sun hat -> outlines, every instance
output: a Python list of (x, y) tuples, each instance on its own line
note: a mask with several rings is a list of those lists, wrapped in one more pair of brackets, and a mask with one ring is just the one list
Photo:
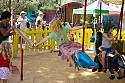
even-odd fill
[(21, 11), (20, 15), (23, 14), (27, 13), (25, 11)]
[(39, 15), (42, 15), (40, 14), (44, 15), (43, 12), (39, 12)]

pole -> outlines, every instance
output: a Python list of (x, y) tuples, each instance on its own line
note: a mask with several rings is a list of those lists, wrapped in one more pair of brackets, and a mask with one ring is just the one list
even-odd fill
[(23, 38), (21, 37), (20, 47), (21, 49), (20, 48), (21, 52), (21, 71), (20, 75), (21, 79), (20, 77), (21, 81), (23, 81), (23, 47), (22, 49)]
[(83, 30), (83, 35), (82, 48), (83, 53), (85, 51), (84, 48), (84, 38), (86, 25), (85, 23), (86, 21), (86, 12), (87, 0), (85, 0), (84, 13), (84, 17)]
[(102, 2), (100, 0), (100, 27), (101, 25), (101, 12)]
[[(123, 12), (124, 4), (124, 0), (122, 0), (122, 5), (120, 15), (119, 21), (117, 29), (117, 36), (119, 32), (119, 31), (120, 27), (121, 29), (120, 24), (123, 17)], [(114, 44), (114, 50), (116, 50), (116, 48), (117, 44), (115, 42)], [(116, 40), (118, 40), (118, 37), (116, 37)]]

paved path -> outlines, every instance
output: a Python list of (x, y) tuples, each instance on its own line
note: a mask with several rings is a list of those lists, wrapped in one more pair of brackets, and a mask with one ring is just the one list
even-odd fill
[[(109, 72), (105, 73), (93, 72), (91, 72), (91, 69), (81, 68), (79, 73), (74, 72), (74, 68), (73, 67), (69, 67), (67, 62), (65, 61), (60, 61), (60, 57), (57, 56), (58, 52), (54, 52), (52, 53), (44, 53), (32, 55), (25, 55), (24, 58), (24, 80), (22, 81), (20, 81), (20, 74), (17, 72), (14, 73), (12, 77), (9, 81), (9, 83), (125, 83), (125, 78), (121, 79), (123, 80), (118, 80), (117, 78), (113, 80), (110, 80), (108, 77), (110, 76)], [(13, 65), (16, 65), (20, 70), (20, 58), (14, 58), (13, 61)], [(93, 60), (94, 54), (93, 56), (93, 51), (88, 51), (90, 52), (86, 52)], [(2, 81), (0, 81), (0, 83), (2, 83)]]

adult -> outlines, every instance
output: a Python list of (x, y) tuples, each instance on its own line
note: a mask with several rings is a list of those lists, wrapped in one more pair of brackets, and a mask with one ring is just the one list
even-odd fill
[(22, 27), (25, 31), (27, 29), (27, 25), (28, 21), (27, 17), (25, 16), (26, 12), (22, 11), (20, 14), (20, 15), (17, 20), (17, 21), (20, 26), (21, 29)]
[(35, 29), (36, 28), (35, 24), (37, 16), (35, 12), (36, 11), (32, 11), (32, 14), (30, 16), (30, 26), (31, 24), (30, 28), (34, 28)]
[(38, 28), (43, 28), (44, 29), (46, 23), (47, 22), (43, 20), (44, 15), (43, 12), (39, 12), (39, 14), (36, 20), (37, 29)]
[(10, 25), (11, 13), (7, 11), (4, 11), (1, 15), (0, 28), (0, 43), (1, 45), (2, 41), (8, 40), (6, 39), (14, 33), (13, 29), (14, 31), (14, 28), (10, 28), (11, 26)]

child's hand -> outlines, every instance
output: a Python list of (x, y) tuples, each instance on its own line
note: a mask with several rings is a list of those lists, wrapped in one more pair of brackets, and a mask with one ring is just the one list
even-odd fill
[(118, 37), (117, 33), (114, 37), (114, 38)]
[(33, 48), (37, 48), (38, 46), (35, 42), (33, 45)]
[(114, 43), (118, 43), (118, 41), (114, 41)]

